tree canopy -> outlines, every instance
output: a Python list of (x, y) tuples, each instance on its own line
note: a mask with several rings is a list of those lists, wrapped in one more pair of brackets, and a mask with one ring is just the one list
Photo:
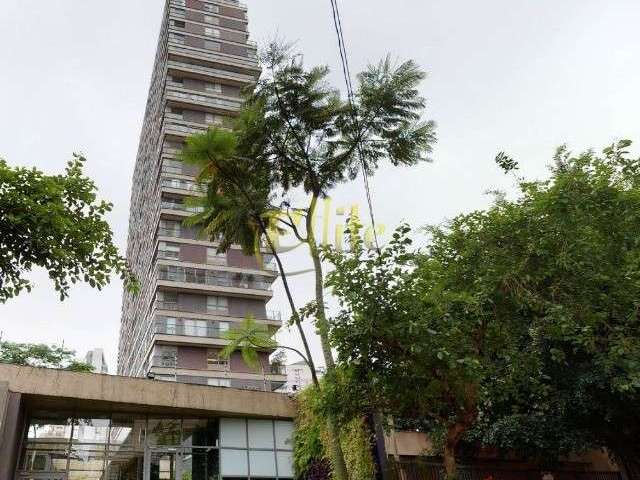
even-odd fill
[[(498, 199), (492, 208), (459, 216), (444, 225), (428, 228), (429, 244), (422, 252), (409, 249), (408, 228), (402, 226), (380, 256), (364, 251), (360, 240), (354, 236), (350, 253), (327, 251), (336, 268), (327, 281), (341, 301), (341, 310), (332, 323), (332, 340), (342, 360), (360, 373), (354, 377), (376, 393), (370, 397), (384, 403), (387, 412), (427, 420), (444, 434), (444, 451), (450, 475), (451, 456), (464, 437), (546, 459), (593, 446), (606, 447), (630, 470), (638, 457), (640, 381), (640, 162), (628, 155), (629, 141), (621, 141), (597, 155), (591, 151), (575, 156), (562, 147), (556, 155), (547, 181), (518, 181), (520, 193), (516, 200)], [(496, 160), (506, 171), (517, 171), (518, 164), (503, 154)]]
[(14, 364), (15, 365), (68, 370), (78, 372), (91, 372), (93, 367), (86, 363), (78, 361), (75, 357), (75, 351), (56, 345), (22, 343), (8, 342), (0, 342), (0, 363)]
[(34, 168), (11, 167), (0, 158), (0, 302), (4, 303), (24, 290), (30, 291), (33, 283), (24, 276), (35, 267), (45, 268), (62, 301), (68, 296), (71, 285), (80, 282), (86, 282), (99, 290), (108, 284), (113, 273), (119, 275), (131, 289), (136, 290), (137, 284), (129, 270), (126, 261), (119, 253), (113, 242), (113, 233), (104, 217), (113, 209), (110, 203), (97, 200), (95, 183), (83, 174), (84, 157), (76, 154), (68, 163), (64, 175), (47, 175)]

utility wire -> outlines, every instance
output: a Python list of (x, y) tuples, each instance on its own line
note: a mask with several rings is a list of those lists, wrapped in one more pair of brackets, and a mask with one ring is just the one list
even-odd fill
[[(355, 98), (347, 52), (342, 25), (340, 12), (338, 4), (338, 0), (330, 0), (332, 9), (334, 25), (337, 34), (339, 50), (343, 73), (347, 89), (348, 99), (357, 125), (357, 116), (355, 113), (354, 102)], [(360, 142), (357, 143), (358, 153), (361, 163), (364, 183), (373, 233), (375, 243), (378, 254), (380, 254), (380, 247), (376, 227), (375, 217), (373, 209), (373, 205), (371, 188), (369, 182), (369, 172), (365, 161)]]

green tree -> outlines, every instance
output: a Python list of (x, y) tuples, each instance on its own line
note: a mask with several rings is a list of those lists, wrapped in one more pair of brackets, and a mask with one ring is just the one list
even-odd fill
[[(357, 224), (353, 224), (349, 232), (350, 252), (327, 249), (324, 254), (336, 267), (328, 276), (327, 284), (338, 298), (341, 308), (332, 322), (332, 341), (339, 353), (339, 359), (352, 370), (351, 381), (356, 383), (351, 390), (359, 393), (365, 387), (368, 391), (364, 398), (375, 399), (373, 409), (398, 417), (427, 419), (434, 427), (433, 435), (440, 439), (448, 478), (456, 478), (456, 451), (465, 434), (475, 425), (489, 384), (498, 379), (507, 390), (511, 383), (511, 369), (523, 363), (519, 348), (526, 327), (518, 316), (506, 317), (495, 311), (485, 291), (476, 289), (475, 263), (481, 260), (473, 240), (464, 246), (470, 256), (462, 258), (458, 247), (466, 241), (464, 230), (452, 225), (447, 232), (436, 230), (426, 253), (411, 251), (408, 225), (401, 226), (379, 254), (365, 250)], [(335, 408), (340, 408), (344, 398), (339, 398)]]
[(61, 369), (77, 372), (91, 372), (93, 367), (86, 363), (78, 361), (75, 357), (75, 351), (66, 349), (63, 347), (53, 345), (21, 343), (8, 342), (0, 342), (0, 363), (46, 368)]
[(129, 288), (136, 290), (137, 284), (130, 271), (124, 258), (120, 256), (113, 242), (113, 234), (104, 216), (113, 209), (111, 203), (96, 200), (96, 187), (93, 181), (83, 174), (84, 157), (76, 155), (68, 163), (64, 175), (49, 176), (35, 169), (8, 166), (6, 162), (0, 159), (0, 302), (4, 303), (24, 290), (30, 291), (32, 284), (24, 275), (37, 266), (46, 269), (62, 301), (67, 297), (71, 285), (83, 280), (99, 290), (108, 284), (112, 273), (118, 274)]
[[(356, 369), (358, 383), (368, 386), (389, 413), (420, 419), (442, 431), (445, 462), (449, 476), (455, 476), (455, 450), (465, 435), (487, 444), (520, 451), (530, 458), (556, 459), (561, 455), (593, 447), (606, 447), (633, 478), (638, 475), (640, 408), (640, 237), (640, 160), (628, 156), (629, 141), (622, 141), (605, 149), (601, 157), (590, 151), (573, 157), (562, 147), (555, 157), (549, 180), (518, 183), (521, 195), (513, 202), (500, 197), (492, 208), (456, 217), (446, 225), (428, 229), (430, 241), (423, 253), (409, 251), (408, 228), (402, 227), (380, 257), (365, 251), (357, 237), (352, 240), (353, 250), (347, 253), (328, 251), (328, 257), (337, 267), (327, 281), (341, 301), (342, 309), (334, 321), (332, 338), (342, 360)], [(507, 171), (517, 171), (517, 163), (501, 154), (497, 162)]]
[[(319, 200), (326, 196), (337, 184), (352, 180), (360, 173), (371, 176), (382, 160), (388, 160), (394, 165), (413, 165), (425, 159), (435, 141), (433, 122), (419, 121), (426, 102), (416, 90), (425, 74), (411, 61), (395, 66), (388, 59), (360, 74), (357, 92), (351, 103), (340, 98), (338, 91), (328, 85), (326, 78), (329, 72), (325, 66), (306, 70), (299, 56), (292, 54), (290, 48), (273, 43), (261, 58), (265, 73), (248, 97), (235, 129), (237, 140), (235, 156), (242, 168), (234, 176), (233, 187), (226, 190), (209, 188), (209, 197), (217, 197), (201, 218), (209, 234), (223, 234), (238, 231), (221, 226), (228, 223), (220, 208), (223, 201), (219, 197), (241, 195), (246, 206), (256, 205), (244, 191), (250, 179), (258, 182), (249, 188), (249, 193), (260, 190), (263, 202), (244, 226), (257, 225), (254, 234), (265, 235), (268, 229), (275, 231), (287, 229), (308, 247), (315, 274), (315, 300), (312, 308), (303, 310), (313, 317), (321, 342), (329, 377), (335, 365), (329, 342), (329, 325), (325, 314), (324, 275), (314, 223)], [(332, 460), (336, 479), (346, 479), (346, 469), (340, 448), (338, 426), (333, 418), (328, 418), (330, 437), (334, 439)], [(230, 177), (231, 167), (218, 155), (205, 150), (205, 159), (215, 166), (210, 171)], [(291, 194), (300, 190), (309, 195), (309, 201), (294, 205)], [(282, 265), (273, 244), (273, 239), (267, 235), (267, 240), (283, 274)], [(300, 314), (289, 295), (295, 322), (299, 326)], [(205, 218), (208, 214), (215, 220), (207, 224)], [(299, 227), (297, 219), (302, 219), (303, 225)], [(200, 140), (193, 140), (191, 145), (197, 145)], [(227, 198), (226, 202), (239, 203)]]

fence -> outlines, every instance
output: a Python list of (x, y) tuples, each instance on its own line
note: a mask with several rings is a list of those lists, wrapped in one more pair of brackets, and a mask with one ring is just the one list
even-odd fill
[[(522, 470), (500, 467), (478, 466), (480, 467), (458, 466), (458, 480), (542, 480), (543, 472), (539, 470), (527, 469)], [(422, 462), (404, 462), (390, 461), (389, 466), (391, 480), (447, 480), (444, 468), (441, 464)], [(616, 472), (584, 471), (560, 471), (552, 473), (554, 480), (621, 480), (621, 475)]]

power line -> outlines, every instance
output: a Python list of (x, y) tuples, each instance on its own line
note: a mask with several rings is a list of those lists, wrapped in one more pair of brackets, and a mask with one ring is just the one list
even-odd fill
[[(338, 44), (343, 73), (347, 89), (348, 99), (356, 122), (357, 124), (357, 115), (355, 114), (354, 101), (355, 98), (347, 52), (342, 25), (342, 21), (338, 4), (338, 0), (330, 0), (332, 9), (334, 24), (338, 40)], [(375, 217), (373, 207), (372, 195), (369, 180), (369, 174), (362, 150), (363, 149), (359, 141), (357, 147), (362, 168), (364, 184), (365, 188), (374, 239), (377, 251), (380, 253), (380, 247), (377, 235)]]

